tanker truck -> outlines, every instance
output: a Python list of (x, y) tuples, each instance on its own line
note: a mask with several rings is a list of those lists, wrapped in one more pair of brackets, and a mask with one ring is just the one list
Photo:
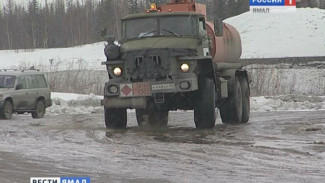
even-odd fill
[(217, 19), (213, 22), (207, 22), (206, 5), (197, 3), (193, 0), (172, 0), (168, 3), (159, 5), (152, 3), (146, 12), (127, 16), (121, 20), (121, 39), (119, 44), (114, 44), (114, 40), (109, 40), (105, 47), (105, 53), (107, 60), (101, 64), (106, 65), (109, 78), (105, 84), (103, 101), (105, 122), (107, 128), (124, 129), (127, 125), (127, 109), (135, 109), (138, 126), (167, 126), (169, 111), (182, 110), (194, 110), (194, 120), (196, 128), (208, 129), (215, 127), (216, 113), (219, 109), (221, 117), (223, 123), (240, 124), (248, 122), (250, 113), (250, 92), (248, 74), (239, 61), (242, 51), (240, 35), (234, 27)]

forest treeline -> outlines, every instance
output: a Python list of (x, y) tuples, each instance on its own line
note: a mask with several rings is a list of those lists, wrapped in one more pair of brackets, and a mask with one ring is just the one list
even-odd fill
[[(0, 9), (0, 49), (24, 49), (45, 48), (68, 47), (96, 42), (103, 40), (100, 32), (106, 27), (108, 35), (115, 35), (118, 39), (120, 36), (120, 19), (129, 14), (144, 12), (150, 4), (151, 0), (56, 0), (49, 2), (46, 0), (30, 0), (27, 6), (16, 4), (14, 0), (1, 0), (6, 2), (4, 6)], [(217, 17), (226, 18), (240, 14), (249, 10), (249, 0), (197, 0), (195, 1), (207, 4), (208, 19), (212, 20)], [(162, 3), (169, 2), (169, 0), (156, 0), (157, 3)]]
[[(0, 49), (24, 49), (45, 48), (68, 47), (100, 41), (103, 40), (100, 33), (103, 28), (107, 28), (107, 33), (119, 37), (120, 19), (129, 14), (145, 12), (151, 1), (149, 0), (56, 0), (49, 2), (46, 0), (31, 0), (27, 5), (16, 4), (14, 0), (4, 0), (6, 2), (4, 7), (0, 9)], [(208, 4), (209, 13), (210, 17), (217, 16), (217, 11), (219, 16), (224, 18), (247, 11), (249, 7), (238, 8), (246, 1), (247, 5), (248, 0), (240, 1), (236, 0), (230, 0), (227, 5), (223, 2), (227, 0), (196, 0)], [(239, 11), (233, 8), (226, 11), (225, 6), (236, 6)], [(169, 2), (169, 0), (156, 0), (157, 3)]]

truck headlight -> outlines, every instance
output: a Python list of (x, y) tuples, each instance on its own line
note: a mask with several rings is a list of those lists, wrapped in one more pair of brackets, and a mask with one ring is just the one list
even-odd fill
[(115, 67), (113, 71), (114, 75), (119, 76), (123, 75), (122, 74), (122, 69), (120, 67), (116, 67), (116, 69)]
[(184, 72), (188, 72), (190, 70), (190, 66), (186, 63), (183, 63), (181, 66), (181, 71)]

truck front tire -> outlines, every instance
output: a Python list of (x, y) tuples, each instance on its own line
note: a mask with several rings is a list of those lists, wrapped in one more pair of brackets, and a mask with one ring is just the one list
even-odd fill
[(105, 122), (106, 128), (113, 129), (125, 129), (127, 124), (127, 114), (126, 109), (122, 109), (116, 108), (118, 109), (112, 108), (106, 108), (105, 106), (104, 110), (105, 116)]
[(215, 111), (215, 85), (213, 80), (209, 78), (204, 77), (200, 77), (202, 78), (199, 78), (199, 89), (197, 92), (195, 105), (194, 112), (194, 118), (195, 124), (197, 128), (206, 129), (213, 128), (215, 125), (216, 116)]
[(243, 99), (241, 86), (240, 81), (240, 80), (236, 75), (235, 79), (233, 87), (234, 87), (232, 92), (229, 97), (225, 102), (220, 108), (220, 113), (222, 120), (223, 123), (232, 124), (238, 124), (242, 123), (243, 109)]

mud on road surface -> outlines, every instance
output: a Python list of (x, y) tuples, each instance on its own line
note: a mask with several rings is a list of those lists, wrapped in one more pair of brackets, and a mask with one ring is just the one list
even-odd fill
[(35, 120), (28, 116), (14, 116), (13, 120), (0, 120), (1, 125), (0, 134), (0, 183), (13, 182), (24, 183), (29, 181), (30, 177), (90, 176), (93, 183), (121, 182), (132, 183), (153, 182), (157, 183), (174, 182), (292, 182), (325, 182), (325, 114), (323, 110), (316, 112), (281, 112), (253, 113), (249, 123), (242, 125), (226, 125), (221, 123), (218, 118), (216, 128), (209, 130), (198, 130), (194, 128), (193, 112), (170, 112), (168, 128), (160, 129), (142, 129), (137, 127), (134, 113), (129, 111), (128, 130), (105, 130), (102, 114), (48, 116), (40, 120)]

